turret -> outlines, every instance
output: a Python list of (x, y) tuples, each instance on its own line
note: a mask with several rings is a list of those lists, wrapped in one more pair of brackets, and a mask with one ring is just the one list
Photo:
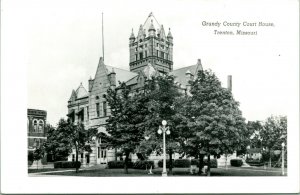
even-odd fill
[(168, 33), (167, 38), (171, 43), (173, 40), (173, 36), (172, 36), (170, 28), (169, 27), (169, 32)]
[(135, 41), (135, 37), (133, 32), (133, 28), (129, 39), (131, 44), (132, 43)]
[(151, 20), (151, 24), (148, 30), (149, 36), (155, 36), (155, 33), (156, 31), (153, 24), (153, 20)]

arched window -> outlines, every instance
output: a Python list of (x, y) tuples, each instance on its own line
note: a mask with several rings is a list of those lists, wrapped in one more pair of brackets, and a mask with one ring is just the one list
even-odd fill
[(38, 124), (37, 120), (33, 120), (33, 132), (37, 132), (38, 128)]
[(39, 120), (38, 130), (39, 132), (43, 132), (44, 127), (44, 123), (43, 120)]

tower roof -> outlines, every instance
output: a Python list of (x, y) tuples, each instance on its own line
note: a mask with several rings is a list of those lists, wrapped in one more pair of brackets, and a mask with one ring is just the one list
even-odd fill
[(135, 39), (134, 33), (133, 32), (133, 28), (130, 36), (130, 39)]
[(170, 28), (169, 27), (169, 31), (167, 37), (169, 38), (173, 38), (173, 36), (172, 36)]
[(145, 29), (147, 33), (150, 29), (152, 29), (156, 30), (155, 29), (160, 27), (160, 25), (154, 16), (152, 12), (151, 12), (147, 18), (143, 26), (143, 29)]
[(76, 93), (77, 98), (80, 98), (88, 96), (88, 92), (86, 90), (83, 86), (81, 82), (80, 84), (81, 85), (77, 88)]

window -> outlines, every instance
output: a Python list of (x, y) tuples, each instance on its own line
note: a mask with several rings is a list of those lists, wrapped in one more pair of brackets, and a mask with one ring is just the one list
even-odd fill
[(99, 103), (96, 103), (96, 114), (98, 118), (100, 116), (100, 112)]
[(157, 47), (159, 47), (159, 43), (157, 43)]
[(159, 51), (157, 49), (157, 57), (159, 57)]
[(164, 58), (164, 52), (161, 51), (161, 56), (159, 57)]
[(161, 45), (161, 48), (164, 49), (164, 45)]
[(143, 53), (141, 53), (143, 52), (139, 53), (139, 58), (140, 60), (143, 59)]
[(75, 159), (75, 154), (72, 154), (72, 160), (74, 163)]
[(103, 103), (103, 115), (106, 116), (107, 114), (107, 104), (105, 100)]
[(100, 158), (100, 147), (98, 147), (98, 158)]
[(166, 59), (168, 59), (168, 54), (166, 54)]
[(88, 105), (86, 109), (87, 111), (87, 120), (89, 120), (89, 107)]
[(147, 56), (147, 51), (145, 51), (145, 59)]
[(33, 146), (37, 148), (38, 147), (40, 146), (40, 139), (38, 139), (34, 138), (34, 141)]
[(36, 132), (37, 132), (38, 127), (37, 120), (34, 120), (33, 123), (33, 131)]
[(136, 53), (135, 57), (135, 61), (139, 60), (138, 59), (138, 55)]
[(38, 132), (42, 133), (44, 128), (44, 124), (43, 120), (39, 120)]

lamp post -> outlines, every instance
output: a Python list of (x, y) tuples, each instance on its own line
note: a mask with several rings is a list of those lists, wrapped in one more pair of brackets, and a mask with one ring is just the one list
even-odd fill
[(282, 170), (282, 175), (284, 175), (284, 151), (285, 143), (284, 142), (281, 144), (282, 148), (282, 166), (281, 164)]
[(159, 126), (158, 133), (159, 134), (163, 134), (163, 167), (162, 176), (165, 177), (167, 176), (166, 165), (166, 141), (165, 134), (169, 135), (170, 133), (169, 127), (166, 127), (167, 123), (167, 121), (165, 120), (162, 121), (162, 126)]

